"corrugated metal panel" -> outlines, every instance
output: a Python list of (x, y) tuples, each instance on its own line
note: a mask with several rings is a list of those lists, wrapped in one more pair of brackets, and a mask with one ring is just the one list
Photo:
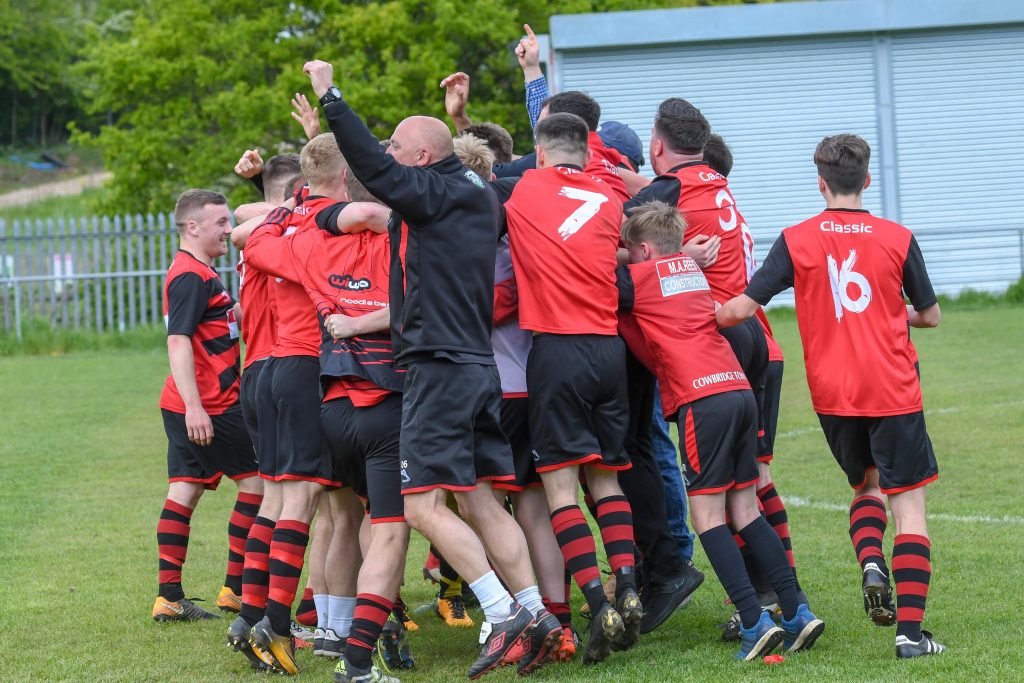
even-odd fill
[(973, 30), (896, 35), (890, 41), (901, 220), (917, 234), (937, 290), (949, 292), (964, 288), (1001, 290), (1022, 275), (1019, 229), (1024, 229), (1024, 154), (1024, 28)]
[[(635, 129), (647, 146), (656, 106), (666, 97), (681, 96), (697, 105), (734, 151), (735, 165), (729, 179), (735, 198), (752, 231), (759, 261), (783, 228), (821, 211), (824, 204), (817, 187), (812, 155), (817, 142), (828, 133), (853, 132), (864, 136), (874, 148), (878, 144), (873, 47), (870, 38), (829, 41), (782, 41), (559, 53), (561, 90), (586, 90), (602, 104), (603, 118), (622, 121)], [(877, 212), (881, 204), (879, 191), (870, 189), (865, 198), (865, 207)], [(872, 174), (877, 174), (876, 154), (872, 156)]]
[(1011, 30), (944, 32), (892, 37), (893, 82), (902, 220), (917, 232), (940, 228), (981, 229), (999, 227), (1022, 227), (1024, 156), (1024, 27)]

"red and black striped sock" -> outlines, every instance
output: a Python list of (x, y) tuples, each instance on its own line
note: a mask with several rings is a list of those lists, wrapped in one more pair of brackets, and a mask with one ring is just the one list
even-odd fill
[(599, 527), (609, 564), (616, 577), (616, 595), (618, 596), (628, 588), (636, 589), (634, 572), (635, 562), (635, 547), (633, 521), (631, 506), (624, 495), (604, 497), (596, 503), (597, 514), (596, 519)]
[(592, 614), (596, 614), (606, 601), (600, 579), (600, 572), (597, 565), (596, 546), (588, 524), (578, 505), (569, 505), (551, 512), (552, 527), (567, 567), (586, 598)]
[(930, 544), (928, 537), (914, 534), (898, 534), (895, 538), (892, 561), (892, 570), (897, 596), (897, 636), (905, 636), (915, 642), (921, 639), (921, 624), (924, 616), (931, 575)]
[(546, 597), (542, 599), (545, 609), (557, 618), (563, 628), (572, 628), (571, 608), (568, 602), (554, 602)]
[(888, 568), (886, 564), (882, 548), (882, 542), (888, 521), (885, 504), (882, 500), (874, 496), (864, 495), (854, 499), (850, 508), (850, 528), (849, 532), (857, 557), (862, 569), (870, 562), (875, 563), (883, 573), (888, 574)]
[(309, 540), (310, 524), (296, 520), (280, 519), (274, 530), (269, 555), (269, 582), (266, 615), (274, 632), (279, 635), (285, 635), (290, 632), (291, 608), (297, 592), (304, 562), (304, 556)]
[(368, 593), (358, 593), (356, 600), (356, 604), (350, 631), (345, 650), (345, 658), (356, 667), (365, 669), (371, 665), (371, 656), (375, 649), (383, 627), (394, 606), (393, 602), (381, 596)]
[(757, 489), (756, 494), (762, 505), (766, 519), (778, 536), (784, 547), (790, 567), (795, 568), (796, 566), (788, 522), (788, 515), (784, 504), (773, 483), (769, 483), (767, 486)]
[(190, 529), (190, 520), (193, 510), (167, 498), (158, 520), (157, 533), (159, 558), (158, 567), (159, 596), (170, 601), (178, 601), (185, 597), (181, 584), (181, 571), (186, 558)]
[(229, 520), (228, 531), (229, 549), (226, 574), (224, 585), (230, 588), (237, 596), (242, 594), (242, 577), (244, 565), (244, 558), (248, 535), (258, 513), (262, 498), (261, 494), (239, 492), (234, 508)]
[(263, 617), (266, 607), (269, 578), (269, 551), (275, 524), (273, 520), (263, 517), (256, 517), (246, 542), (242, 578), (242, 605), (240, 614), (252, 627)]
[(318, 616), (312, 589), (307, 585), (303, 592), (299, 603), (295, 611), (295, 618), (297, 622), (305, 626), (314, 627), (318, 625)]

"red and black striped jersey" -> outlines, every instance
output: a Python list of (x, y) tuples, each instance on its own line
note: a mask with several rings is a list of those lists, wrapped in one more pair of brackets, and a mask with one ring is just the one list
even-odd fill
[[(197, 387), (204, 410), (211, 415), (221, 414), (238, 403), (240, 368), (239, 329), (234, 313), (234, 302), (214, 269), (184, 250), (178, 250), (169, 269), (163, 295), (164, 317), (168, 335), (183, 335), (191, 338)], [(172, 376), (167, 377), (160, 399), (160, 407), (173, 412), (185, 413), (185, 406)]]
[(505, 205), (512, 258), (519, 298), (519, 321), (522, 329), (546, 333), (617, 335), (615, 270), (623, 205), (607, 183), (573, 166), (558, 166), (527, 171)]
[(619, 291), (620, 332), (635, 356), (657, 376), (665, 417), (676, 415), (681, 406), (714, 394), (751, 388), (730, 343), (719, 333), (715, 317), (715, 309), (706, 278), (693, 260), (685, 254), (676, 254), (644, 262), (620, 267), (617, 271), (617, 286)]
[(272, 275), (301, 288), (315, 312), (314, 322), (318, 321), (318, 347), (324, 401), (346, 396), (357, 406), (374, 405), (391, 392), (402, 391), (405, 371), (395, 369), (392, 341), (388, 331), (335, 340), (326, 330), (323, 324), (327, 316), (338, 313), (354, 318), (388, 307), (389, 301), (391, 247), (389, 235), (370, 232), (336, 235), (318, 228), (286, 234), (289, 222), (282, 208), (251, 236), (246, 250), (255, 249), (257, 261)]

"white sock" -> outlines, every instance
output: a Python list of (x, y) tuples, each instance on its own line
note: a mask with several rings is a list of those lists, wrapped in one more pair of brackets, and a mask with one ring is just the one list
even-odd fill
[(542, 598), (536, 585), (527, 588), (515, 594), (515, 601), (530, 611), (530, 612), (536, 618), (540, 610), (544, 609)]
[(478, 599), (484, 612), (486, 621), (492, 623), (499, 623), (510, 617), (513, 600), (496, 575), (494, 571), (491, 571), (469, 584), (471, 589)]
[(340, 638), (347, 638), (349, 635), (356, 604), (356, 597), (342, 597), (333, 595), (328, 597), (330, 607), (329, 612), (330, 617), (327, 626), (335, 631)]
[(313, 598), (317, 614), (317, 628), (326, 628), (329, 620), (329, 609), (328, 594), (318, 594), (314, 593)]

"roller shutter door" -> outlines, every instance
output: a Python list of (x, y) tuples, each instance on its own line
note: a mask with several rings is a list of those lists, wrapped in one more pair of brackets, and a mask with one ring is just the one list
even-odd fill
[[(646, 147), (657, 105), (670, 96), (684, 97), (700, 108), (716, 131), (722, 135), (733, 150), (735, 164), (729, 180), (738, 205), (753, 233), (759, 263), (782, 229), (820, 211), (825, 206), (817, 187), (812, 155), (817, 142), (828, 133), (853, 132), (864, 136), (875, 149), (878, 141), (873, 50), (869, 37), (822, 42), (793, 40), (734, 44), (668, 46), (611, 51), (559, 52), (560, 90), (580, 89), (592, 94), (602, 105), (602, 119), (624, 121), (639, 133)], [(878, 188), (867, 192), (864, 205), (871, 211), (880, 211), (881, 199)], [(872, 155), (872, 173), (877, 177), (877, 154)]]
[(967, 288), (1001, 290), (1022, 275), (1020, 229), (1024, 227), (1024, 28), (893, 35), (892, 44), (892, 71), (901, 220), (917, 234), (936, 288), (946, 292)]

